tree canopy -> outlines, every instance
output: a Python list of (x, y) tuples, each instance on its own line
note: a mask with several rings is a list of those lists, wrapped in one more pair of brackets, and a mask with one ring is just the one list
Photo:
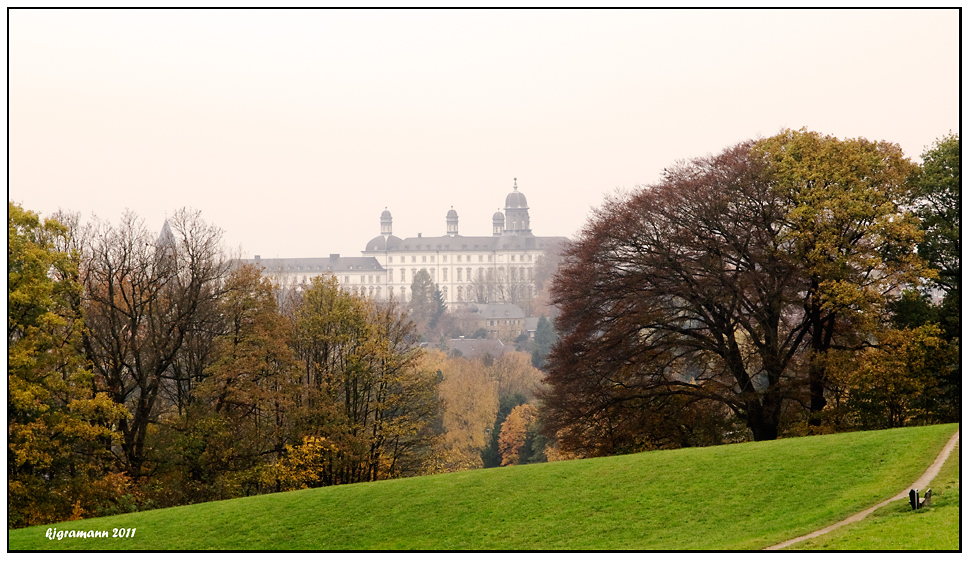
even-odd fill
[(9, 204), (8, 284), (9, 526), (20, 526), (283, 490), (431, 473), (441, 426), (438, 367), (427, 359), (407, 310), (394, 302), (379, 302), (341, 289), (333, 276), (318, 277), (300, 290), (283, 290), (259, 269), (227, 258), (221, 248), (221, 230), (205, 223), (197, 212), (179, 211), (167, 220), (160, 235), (154, 234), (133, 214), (127, 213), (116, 226), (99, 220), (84, 225), (70, 213), (41, 222), (38, 216)]
[(866, 336), (883, 325), (891, 296), (929, 272), (913, 250), (920, 237), (917, 220), (903, 208), (914, 167), (894, 144), (857, 139), (841, 140), (801, 130), (731, 147), (717, 155), (690, 160), (668, 168), (659, 182), (607, 200), (565, 254), (553, 285), (553, 300), (559, 307), (560, 338), (549, 358), (546, 434), (558, 437), (562, 446), (588, 455), (661, 446), (719, 442), (732, 436), (732, 422), (741, 421), (755, 440), (772, 439), (801, 418), (820, 425), (831, 383), (826, 359), (829, 349), (860, 350), (871, 343)]
[(94, 511), (100, 502), (113, 499), (112, 488), (125, 486), (125, 478), (111, 472), (110, 453), (105, 445), (117, 436), (112, 427), (127, 416), (127, 412), (94, 384), (92, 373), (86, 366), (80, 347), (83, 319), (76, 304), (82, 290), (78, 277), (78, 255), (56, 249), (64, 244), (69, 229), (54, 220), (45, 220), (13, 203), (8, 203), (8, 523), (13, 526), (48, 523), (82, 516)]

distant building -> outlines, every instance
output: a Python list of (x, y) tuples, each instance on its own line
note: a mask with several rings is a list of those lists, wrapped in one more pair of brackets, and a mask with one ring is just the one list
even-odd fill
[(458, 339), (450, 339), (448, 344), (449, 354), (456, 354), (465, 358), (472, 359), (487, 356), (494, 358), (498, 358), (504, 354), (515, 350), (514, 346), (505, 345), (502, 341), (495, 339), (486, 339), (460, 338)]
[(257, 254), (253, 260), (242, 260), (264, 267), (264, 274), (275, 278), (283, 288), (299, 289), (310, 282), (312, 278), (324, 274), (334, 274), (341, 286), (360, 292), (359, 287), (372, 287), (369, 294), (377, 299), (384, 299), (386, 295), (383, 291), (386, 272), (376, 259), (369, 257), (342, 257), (338, 254), (332, 254), (327, 258), (307, 258), (263, 259)]
[(519, 306), (512, 304), (488, 304), (477, 306), (472, 310), (478, 318), (476, 327), (486, 329), (490, 338), (512, 341), (526, 330), (527, 319), (524, 312)]
[(275, 275), (284, 287), (298, 288), (320, 274), (333, 273), (343, 288), (381, 300), (391, 298), (407, 302), (410, 297), (410, 284), (421, 269), (427, 270), (448, 306), (467, 303), (489, 304), (518, 302), (531, 299), (535, 293), (535, 267), (540, 256), (568, 239), (564, 237), (537, 237), (532, 232), (526, 197), (514, 182), (513, 191), (506, 196), (504, 212), (499, 211), (492, 214), (492, 234), (488, 236), (464, 236), (459, 234), (458, 214), (453, 208), (446, 212), (444, 235), (424, 237), (421, 233), (403, 239), (393, 235), (392, 215), (386, 208), (380, 216), (380, 234), (366, 243), (360, 258), (350, 258), (332, 255), (328, 258), (300, 258), (243, 260), (262, 265), (268, 274)]

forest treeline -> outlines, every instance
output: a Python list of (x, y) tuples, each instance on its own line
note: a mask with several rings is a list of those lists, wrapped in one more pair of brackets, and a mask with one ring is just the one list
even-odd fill
[[(8, 526), (13, 527), (257, 494), (531, 461), (514, 456), (525, 443), (531, 423), (501, 432), (510, 408), (531, 403), (542, 376), (527, 353), (517, 352), (472, 360), (423, 347), (409, 307), (393, 302), (379, 302), (342, 290), (333, 276), (320, 276), (301, 290), (280, 290), (260, 269), (226, 257), (219, 229), (204, 222), (198, 212), (180, 211), (167, 221), (160, 237), (129, 213), (117, 225), (97, 220), (83, 225), (75, 215), (63, 214), (41, 221), (37, 215), (8, 202), (8, 451)], [(502, 451), (492, 432), (504, 434)]]
[(567, 245), (547, 293), (556, 310), (555, 329), (544, 319), (529, 352), (469, 358), (442, 351), (427, 341), (458, 329), (461, 318), (445, 311), (430, 282), (411, 291), (421, 296), (410, 303), (378, 302), (340, 289), (334, 277), (320, 276), (300, 290), (282, 290), (262, 271), (226, 256), (220, 230), (191, 210), (173, 214), (159, 235), (130, 213), (115, 224), (65, 213), (46, 218), (8, 202), (8, 528), (286, 490), (507, 465), (785, 436), (960, 420), (959, 136), (943, 137), (915, 165), (892, 143), (828, 137), (802, 130), (749, 142), (668, 168), (659, 182), (606, 200), (577, 240)]

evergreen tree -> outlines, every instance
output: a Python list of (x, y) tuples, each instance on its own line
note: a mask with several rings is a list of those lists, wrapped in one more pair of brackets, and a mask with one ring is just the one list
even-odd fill
[(535, 336), (535, 346), (532, 353), (532, 363), (534, 367), (541, 370), (545, 370), (547, 366), (547, 357), (553, 345), (555, 344), (557, 337), (553, 323), (544, 316), (541, 316), (538, 321)]
[(411, 319), (417, 325), (419, 333), (426, 333), (432, 326), (432, 322), (436, 322), (440, 316), (435, 294), (436, 290), (429, 273), (426, 269), (420, 269), (414, 276), (411, 286), (411, 297), (408, 307)]
[(502, 427), (511, 411), (516, 407), (525, 404), (526, 400), (524, 396), (520, 394), (502, 396), (499, 400), (499, 409), (492, 430), (491, 430), (488, 444), (482, 452), (482, 460), (485, 468), (498, 467), (502, 465), (502, 457), (499, 451), (499, 440)]
[(432, 305), (433, 313), (429, 325), (429, 329), (435, 329), (440, 319), (446, 310), (446, 307), (443, 295), (439, 288), (436, 287), (433, 294), (433, 307)]

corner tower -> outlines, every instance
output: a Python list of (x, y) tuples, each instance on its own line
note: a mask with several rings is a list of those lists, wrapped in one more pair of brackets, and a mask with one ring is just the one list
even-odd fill
[(452, 236), (456, 236), (458, 233), (458, 215), (456, 211), (452, 208), (448, 212), (446, 216), (446, 229), (447, 235)]
[(505, 222), (505, 215), (501, 211), (497, 211), (493, 215), (493, 236), (499, 236), (503, 235)]

